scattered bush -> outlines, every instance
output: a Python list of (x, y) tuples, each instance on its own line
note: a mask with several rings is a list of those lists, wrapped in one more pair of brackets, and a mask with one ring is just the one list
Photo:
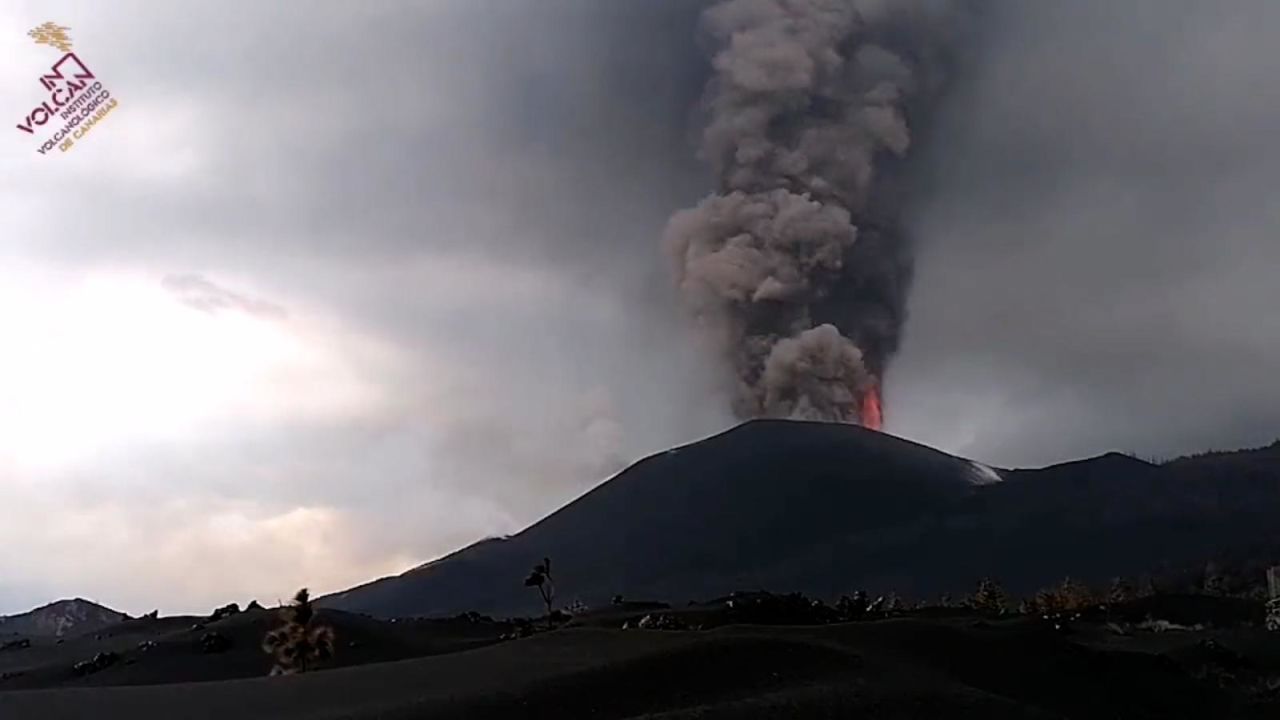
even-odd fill
[(1038, 591), (1033, 598), (1023, 602), (1021, 609), (1026, 614), (1036, 614), (1049, 617), (1076, 614), (1096, 604), (1094, 596), (1087, 587), (1067, 577), (1055, 588), (1048, 588)]
[(554, 582), (551, 572), (551, 562), (549, 558), (544, 558), (542, 562), (535, 565), (524, 582), (525, 587), (533, 587), (537, 589), (546, 609), (547, 615), (551, 616), (555, 591)]
[(473, 624), (488, 623), (493, 623), (493, 618), (481, 614), (475, 611), (467, 611), (454, 617), (454, 621), (465, 622)]
[(1222, 572), (1216, 563), (1210, 562), (1205, 567), (1202, 585), (1203, 594), (1222, 597), (1227, 595), (1226, 582)]
[(113, 652), (100, 652), (90, 660), (81, 661), (73, 666), (73, 673), (79, 676), (83, 676), (99, 672), (117, 663), (120, 659), (119, 655)]
[(304, 587), (296, 594), (292, 604), (282, 609), (281, 614), (285, 624), (267, 633), (262, 645), (264, 651), (274, 656), (276, 663), (271, 671), (271, 675), (292, 674), (306, 671), (334, 657), (335, 634), (331, 626), (314, 624), (315, 617), (308, 590)]
[(224, 652), (231, 648), (231, 642), (227, 637), (216, 631), (210, 631), (202, 636), (200, 642), (201, 651), (206, 654), (215, 654)]
[(1064, 609), (1070, 611), (1082, 610), (1096, 604), (1092, 593), (1088, 587), (1073, 580), (1069, 577), (1065, 577), (1058, 589), (1058, 594), (1064, 604)]
[(1266, 613), (1265, 626), (1268, 631), (1280, 631), (1280, 597), (1269, 599), (1266, 605)]
[(1124, 578), (1117, 577), (1112, 580), (1108, 590), (1106, 600), (1108, 604), (1115, 605), (1123, 604), (1131, 601), (1136, 598), (1136, 593), (1131, 585)]
[(837, 601), (835, 608), (836, 613), (840, 620), (846, 621), (860, 619), (867, 614), (869, 607), (868, 595), (865, 591), (857, 590), (853, 597), (843, 596)]
[(987, 613), (1002, 614), (1007, 611), (1008, 597), (1001, 585), (996, 581), (990, 578), (983, 578), (979, 583), (977, 589), (969, 602), (970, 607), (977, 611)]
[[(635, 626), (637, 629), (660, 630), (687, 630), (688, 628), (686, 624), (674, 615), (663, 613), (648, 614), (641, 618)], [(630, 622), (623, 624), (623, 629), (631, 629)]]
[(818, 600), (813, 600), (800, 593), (781, 595), (764, 592), (732, 593), (724, 604), (732, 622), (760, 624), (820, 624), (834, 622), (839, 619), (835, 611)]
[(527, 618), (514, 618), (510, 621), (513, 626), (512, 632), (502, 634), (499, 639), (503, 641), (519, 639), (531, 636), (536, 632), (533, 622)]
[(0, 651), (6, 651), (26, 649), (31, 647), (31, 640), (26, 638), (21, 638), (0, 644)]

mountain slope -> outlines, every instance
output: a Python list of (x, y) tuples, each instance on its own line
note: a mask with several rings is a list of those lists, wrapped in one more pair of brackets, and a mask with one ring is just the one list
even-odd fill
[(321, 600), (324, 605), (382, 615), (450, 614), (470, 609), (488, 613), (535, 612), (537, 601), (528, 591), (512, 593), (535, 560), (551, 555), (564, 597), (599, 603), (616, 593), (673, 596), (712, 594), (742, 586), (774, 585), (778, 579), (775, 568), (792, 564), (793, 555), (850, 528), (869, 530), (908, 523), (973, 491), (973, 464), (891, 436), (852, 426), (757, 420), (708, 439), (647, 458), (521, 533), (505, 540), (488, 540), (397, 577), (380, 580)]
[(1218, 459), (1154, 465), (1115, 453), (1035, 470), (990, 472), (968, 461), (893, 437), (852, 426), (756, 420), (709, 439), (647, 458), (516, 536), (479, 543), (396, 577), (382, 579), (320, 600), (325, 606), (382, 616), (445, 615), (471, 610), (500, 615), (538, 613), (538, 596), (520, 584), (531, 565), (545, 555), (553, 558), (560, 603), (602, 604), (617, 593), (633, 599), (706, 599), (745, 589), (796, 591), (829, 598), (861, 588), (919, 598), (971, 590), (977, 578), (995, 575), (1012, 591), (1026, 594), (1069, 575), (1092, 583), (1201, 561), (1227, 549), (1271, 539), (1274, 525), (1269, 510), (1280, 504), (1280, 475), (1262, 454), (1233, 463)]
[(128, 619), (127, 615), (87, 600), (78, 598), (58, 601), (18, 615), (0, 617), (0, 634), (14, 634), (32, 636), (47, 636), (60, 637), (96, 631)]

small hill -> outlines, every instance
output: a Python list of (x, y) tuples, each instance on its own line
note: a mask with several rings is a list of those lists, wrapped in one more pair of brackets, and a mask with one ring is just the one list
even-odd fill
[[(215, 620), (196, 616), (142, 617), (69, 638), (37, 637), (0, 651), (0, 692), (38, 688), (68, 688), (113, 685), (147, 685), (225, 680), (267, 676), (274, 660), (261, 649), (263, 635), (283, 622), (277, 612), (258, 608)], [(436, 620), (383, 621), (333, 610), (320, 610), (316, 621), (335, 629), (336, 655), (325, 667), (338, 667), (391, 661), (468, 650), (495, 643), (511, 626), (476, 616)], [(115, 656), (114, 662), (93, 673), (76, 673), (75, 664), (105, 655)]]
[(93, 632), (127, 620), (129, 616), (88, 600), (77, 598), (58, 601), (18, 615), (0, 617), (0, 634), (60, 637)]

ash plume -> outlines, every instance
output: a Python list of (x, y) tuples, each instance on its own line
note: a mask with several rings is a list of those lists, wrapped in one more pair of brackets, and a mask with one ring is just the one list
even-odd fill
[(863, 412), (899, 344), (912, 268), (911, 250), (898, 222), (900, 170), (913, 145), (913, 119), (938, 96), (957, 14), (950, 0), (725, 0), (705, 10), (702, 28), (713, 49), (713, 76), (706, 89), (701, 153), (718, 176), (718, 193), (671, 217), (663, 239), (680, 293), (716, 351), (722, 354), (735, 375), (734, 411), (742, 418), (772, 416), (870, 424)]

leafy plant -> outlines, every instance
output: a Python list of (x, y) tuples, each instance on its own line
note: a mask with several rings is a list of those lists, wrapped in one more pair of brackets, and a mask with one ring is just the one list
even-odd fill
[(990, 578), (983, 578), (979, 583), (978, 587), (970, 601), (970, 605), (976, 610), (984, 612), (1003, 614), (1007, 610), (1008, 597), (1001, 585), (996, 581)]
[(732, 622), (771, 625), (803, 625), (824, 624), (842, 619), (837, 611), (827, 606), (819, 600), (809, 598), (799, 592), (784, 595), (765, 592), (734, 592), (725, 602), (726, 615)]
[(1075, 581), (1069, 577), (1065, 577), (1057, 591), (1065, 610), (1081, 610), (1093, 604), (1093, 596), (1088, 587)]
[(1205, 567), (1202, 583), (1202, 590), (1204, 594), (1216, 596), (1223, 596), (1227, 595), (1225, 579), (1222, 572), (1216, 563), (1210, 562)]
[(1115, 605), (1126, 603), (1134, 599), (1136, 594), (1133, 588), (1127, 581), (1120, 577), (1116, 577), (1111, 582), (1107, 596), (1107, 603)]
[(1269, 599), (1266, 605), (1266, 613), (1265, 626), (1268, 631), (1280, 631), (1280, 597)]
[(835, 609), (839, 619), (847, 621), (862, 618), (867, 614), (870, 603), (867, 593), (863, 590), (857, 590), (852, 598), (848, 596), (841, 596), (837, 602)]
[(274, 656), (276, 663), (271, 672), (272, 675), (291, 674), (307, 671), (333, 657), (335, 648), (335, 634), (332, 627), (315, 623), (315, 613), (308, 589), (302, 588), (295, 596), (291, 604), (281, 609), (281, 616), (285, 621), (283, 625), (267, 633), (262, 645), (264, 651)]
[(551, 560), (545, 557), (541, 563), (536, 564), (524, 582), (525, 587), (536, 587), (546, 608), (547, 614), (551, 617), (555, 592), (554, 581), (551, 572)]
[[(1030, 614), (1039, 614), (1047, 616), (1054, 616), (1064, 613), (1081, 611), (1093, 605), (1095, 600), (1090, 590), (1085, 586), (1067, 577), (1055, 588), (1048, 588), (1038, 591), (1034, 597), (1023, 604), (1023, 612)], [(1112, 586), (1108, 596), (1123, 597), (1126, 587), (1122, 580)]]

